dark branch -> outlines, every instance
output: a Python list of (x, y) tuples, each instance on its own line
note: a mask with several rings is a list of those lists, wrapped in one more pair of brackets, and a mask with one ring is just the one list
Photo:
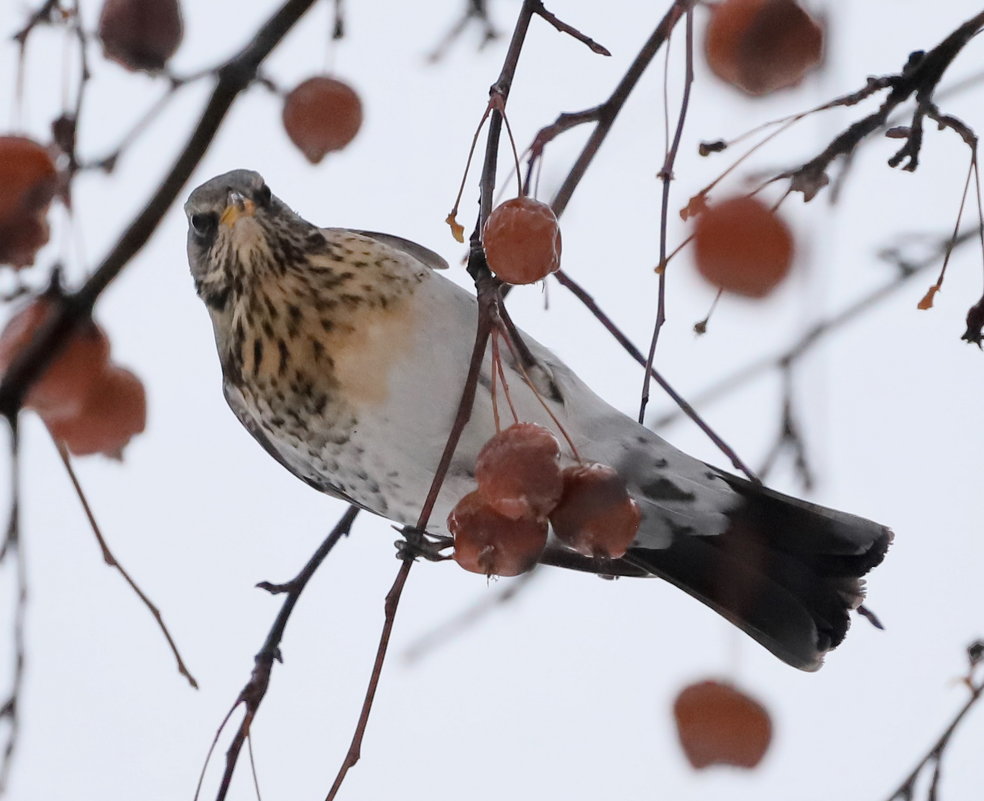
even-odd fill
[[(350, 506), (326, 538), (297, 575), (289, 582), (279, 585), (263, 583), (258, 586), (276, 589), (286, 594), (278, 614), (261, 648), (254, 657), (255, 664), (249, 680), (240, 692), (227, 717), (240, 705), (244, 705), (244, 716), (226, 754), (226, 765), (215, 801), (222, 801), (226, 797), (241, 750), (249, 735), (252, 723), (265, 696), (269, 685), (274, 662), (281, 660), (280, 647), (289, 618), (301, 594), (318, 568), (340, 539), (349, 533), (359, 510)], [(201, 777), (194, 798), (198, 798), (202, 782)], [(226, 725), (224, 720), (219, 732)]]

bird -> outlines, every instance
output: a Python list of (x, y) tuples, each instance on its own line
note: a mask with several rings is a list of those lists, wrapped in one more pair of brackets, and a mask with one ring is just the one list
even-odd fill
[[(281, 465), (313, 488), (405, 526), (413, 526), (433, 478), (459, 404), (474, 342), (478, 309), (476, 296), (442, 274), (448, 263), (433, 251), (401, 237), (368, 231), (317, 227), (276, 197), (260, 174), (241, 168), (212, 178), (195, 189), (186, 201), (188, 260), (195, 288), (211, 319), (226, 401), (247, 431)], [(600, 398), (564, 362), (532, 338), (519, 332), (533, 361), (526, 370), (507, 354), (501, 361), (518, 419), (561, 428), (583, 458), (615, 467), (641, 512), (641, 525), (626, 555), (619, 559), (590, 558), (565, 547), (552, 536), (540, 562), (606, 576), (658, 576), (697, 598), (793, 667), (813, 672), (842, 640), (865, 595), (864, 576), (883, 560), (894, 534), (876, 522), (788, 496), (689, 456)], [(490, 354), (486, 353), (470, 419), (463, 431), (426, 530), (447, 537), (447, 517), (456, 502), (475, 489), (475, 461), (482, 446), (495, 434)]]

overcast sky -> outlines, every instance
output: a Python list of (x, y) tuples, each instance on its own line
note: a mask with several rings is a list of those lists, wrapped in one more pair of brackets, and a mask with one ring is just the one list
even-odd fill
[[(964, 647), (984, 632), (980, 612), (982, 399), (982, 353), (959, 340), (966, 310), (981, 294), (981, 254), (968, 247), (957, 251), (934, 311), (916, 312), (932, 269), (820, 345), (795, 372), (796, 404), (817, 482), (810, 499), (881, 521), (896, 530), (896, 545), (871, 577), (869, 603), (887, 625), (880, 633), (860, 619), (820, 673), (805, 674), (786, 666), (686, 595), (656, 579), (615, 582), (545, 568), (519, 597), (412, 665), (403, 658), (412, 644), (467, 607), (508, 587), (444, 563), (413, 568), (360, 763), (350, 774), (341, 798), (526, 799), (881, 799), (895, 787), (963, 703)], [(148, 431), (129, 446), (124, 465), (93, 457), (76, 464), (99, 521), (118, 556), (161, 609), (202, 689), (187, 688), (148, 613), (101, 557), (41, 423), (25, 415), (23, 536), (30, 576), (27, 682), (20, 703), (22, 728), (9, 796), (17, 801), (190, 799), (209, 741), (244, 682), (280, 603), (252, 585), (293, 577), (345, 508), (294, 479), (257, 446), (225, 407), (208, 316), (194, 293), (185, 258), (185, 220), (176, 204), (146, 247), (98, 303), (96, 315), (111, 335), (114, 358), (144, 378), (151, 403)], [(507, 37), (476, 53), (479, 31), (470, 28), (436, 66), (424, 58), (465, 6), (464, 0), (409, 2), (347, 2), (348, 37), (331, 48), (333, 68), (363, 96), (366, 126), (349, 148), (312, 169), (281, 132), (279, 99), (257, 87), (236, 105), (188, 188), (232, 167), (258, 169), (276, 193), (314, 223), (389, 231), (434, 248), (454, 265), (451, 277), (467, 285), (457, 246), (445, 225), (473, 130), (502, 61)], [(685, 257), (673, 263), (657, 366), (686, 397), (783, 345), (894, 275), (877, 251), (914, 234), (939, 235), (952, 227), (969, 155), (959, 138), (930, 127), (915, 175), (885, 166), (898, 141), (874, 140), (860, 150), (836, 207), (825, 197), (783, 205), (801, 246), (794, 277), (767, 302), (723, 301), (703, 339), (691, 332), (714, 296)], [(381, 624), (383, 597), (398, 569), (388, 522), (364, 517), (326, 562), (298, 604), (252, 735), (264, 800), (323, 798), (351, 737)], [(655, 312), (659, 181), (664, 142), (661, 55), (628, 104), (562, 220), (565, 269), (588, 288), (641, 348), (646, 346)], [(912, 50), (930, 48), (980, 7), (969, 0), (810, 4), (829, 17), (828, 66), (799, 90), (752, 102), (717, 84), (700, 62), (673, 192), (674, 209), (731, 162), (729, 154), (698, 160), (695, 146), (859, 88), (868, 75), (896, 72)], [(508, 108), (520, 148), (559, 113), (591, 107), (607, 96), (668, 3), (568, 0), (550, 8), (611, 49), (606, 60), (534, 19)], [(183, 89), (110, 175), (84, 174), (77, 180), (74, 228), (57, 212), (56, 236), (30, 279), (38, 284), (60, 253), (74, 283), (98, 262), (171, 164), (210, 88), (206, 80)], [(669, 711), (681, 686), (708, 677), (728, 678), (762, 700), (775, 715), (776, 741), (759, 771), (693, 773), (680, 755)], [(531, 286), (510, 296), (514, 317), (616, 406), (634, 414), (642, 373), (574, 298), (552, 283), (547, 297)], [(93, 80), (79, 137), (83, 155), (101, 157), (165, 87), (100, 60), (93, 48)], [(238, 48), (275, 5), (258, 0), (185, 3), (186, 38), (172, 65), (182, 75), (214, 64)], [(779, 427), (779, 378), (771, 374), (700, 410), (750, 464), (761, 464)], [(62, 102), (63, 75), (76, 64), (62, 34), (41, 30), (31, 41), (21, 128), (42, 139)], [(812, 157), (868, 106), (813, 117), (763, 151), (727, 186), (737, 192), (752, 171), (781, 169)], [(267, 72), (287, 87), (323, 69), (329, 5), (322, 2), (274, 54)], [(960, 730), (945, 764), (943, 799), (979, 796), (984, 715), (977, 713)], [(0, 121), (9, 126), (16, 52), (9, 40), (27, 8), (20, 0), (0, 4)], [(549, 146), (541, 186), (545, 200), (566, 173), (586, 133), (579, 130)], [(679, 422), (664, 433), (675, 445), (724, 467), (726, 460), (694, 425)], [(983, 126), (979, 88), (944, 100), (943, 109)], [(9, 672), (10, 565), (5, 566), (0, 670)], [(982, 45), (974, 41), (953, 67), (949, 83), (976, 72)], [(780, 462), (770, 483), (785, 492), (802, 493), (788, 460)], [(674, 114), (682, 75), (682, 37), (672, 49), (670, 89)], [(490, 0), (497, 26), (508, 34), (518, 2)], [(230, 798), (254, 798), (244, 762)], [(212, 764), (203, 798), (213, 797), (222, 756)], [(477, 190), (470, 180), (461, 218), (470, 220)], [(94, 27), (99, 3), (82, 2), (88, 28)], [(671, 245), (688, 232), (673, 216)], [(653, 413), (673, 408), (657, 393)]]

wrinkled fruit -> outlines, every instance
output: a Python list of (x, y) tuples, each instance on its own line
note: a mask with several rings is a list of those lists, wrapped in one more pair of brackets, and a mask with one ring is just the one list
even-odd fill
[(559, 459), (560, 447), (556, 437), (547, 429), (534, 423), (516, 423), (498, 433), (487, 442), (478, 455), (475, 472), (479, 496), (500, 514), (511, 519), (525, 518), (545, 518), (557, 504), (564, 489)]
[(181, 43), (183, 36), (183, 22), (178, 0), (106, 0), (100, 16), (98, 31), (105, 56), (132, 71), (160, 71)]
[(595, 558), (619, 558), (624, 554), (634, 539), (640, 525), (641, 515), (638, 505), (629, 495), (624, 482), (613, 467), (597, 463), (585, 463), (566, 468), (563, 472), (564, 491), (560, 501), (548, 518), (557, 537), (579, 553)]
[(344, 148), (357, 134), (361, 126), (363, 117), (361, 101), (355, 91), (345, 83), (325, 76), (318, 76), (306, 80), (290, 92), (285, 101), (282, 114), (284, 126), (291, 140), (311, 163), (319, 163), (327, 153)]
[(688, 760), (694, 768), (700, 769), (717, 764), (731, 765), (748, 769), (756, 767), (762, 759), (771, 741), (772, 727), (770, 716), (761, 704), (729, 685), (713, 681), (707, 681), (687, 686), (674, 702), (674, 714), (681, 744)]
[(535, 565), (546, 544), (548, 527), (546, 522), (527, 518), (511, 519), (499, 514), (482, 499), (476, 491), (461, 499), (448, 517), (448, 527), (454, 537), (454, 559), (464, 569), (489, 576), (514, 576), (525, 572)]
[(78, 456), (100, 453), (117, 458), (121, 457), (123, 448), (133, 436), (143, 431), (146, 424), (146, 395), (142, 382), (129, 370), (116, 366), (109, 366), (99, 377), (85, 404), (76, 416), (48, 421), (49, 428), (53, 436), (64, 443), (71, 453)]
[(45, 217), (50, 203), (56, 192), (58, 183), (56, 167), (47, 149), (30, 139), (16, 136), (1, 136), (0, 141), (0, 264), (10, 264), (16, 267), (22, 267), (33, 263), (35, 254), (48, 240), (48, 227)]
[[(107, 337), (99, 326), (91, 321), (82, 325), (29, 390), (23, 406), (34, 410), (49, 420), (73, 416), (80, 412), (108, 363), (110, 347)], [(13, 315), (0, 334), (0, 373), (6, 370), (19, 352), (26, 346), (51, 311), (51, 302), (40, 297)]]
[(714, 73), (723, 80), (752, 95), (760, 95), (799, 84), (805, 75), (821, 62), (823, 47), (823, 29), (793, 0), (725, 0), (713, 7), (705, 38), (705, 52), (708, 64)]
[(554, 212), (548, 205), (529, 197), (517, 197), (505, 202), (492, 211), (484, 227), (483, 243), (489, 268), (502, 280), (511, 284), (529, 284), (542, 279), (559, 269), (562, 245), (560, 229)]
[(736, 197), (713, 205), (697, 217), (694, 232), (695, 259), (698, 270), (705, 279), (719, 288), (749, 297), (760, 298), (771, 292), (787, 275), (791, 267), (794, 250), (792, 234), (784, 222), (771, 210), (758, 200), (748, 197)]

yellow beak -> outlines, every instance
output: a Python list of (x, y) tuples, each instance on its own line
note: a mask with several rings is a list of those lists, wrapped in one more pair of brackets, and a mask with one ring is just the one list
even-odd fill
[(225, 209), (220, 217), (220, 223), (227, 226), (232, 227), (242, 216), (254, 216), (256, 208), (254, 201), (244, 197), (238, 193), (230, 193), (230, 200), (232, 201)]

